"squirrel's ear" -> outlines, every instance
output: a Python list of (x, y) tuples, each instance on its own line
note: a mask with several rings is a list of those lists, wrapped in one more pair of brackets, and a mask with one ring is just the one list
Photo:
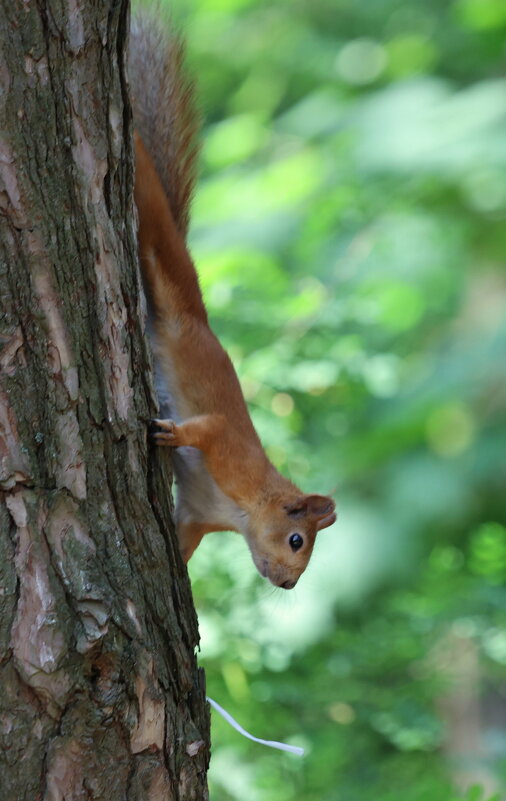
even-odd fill
[(307, 515), (308, 511), (308, 506), (305, 498), (301, 496), (291, 503), (283, 505), (288, 516), (296, 519)]
[(308, 516), (312, 517), (317, 523), (317, 531), (330, 525), (336, 520), (335, 507), (334, 501), (329, 496), (313, 495), (302, 496), (289, 504), (285, 504), (284, 508), (287, 514), (294, 519), (298, 519)]
[(336, 519), (335, 508), (335, 504), (333, 500), (327, 496), (315, 495), (310, 495), (305, 498), (307, 504), (308, 512), (317, 522), (317, 531), (327, 527), (334, 523)]
[(331, 525), (336, 521), (337, 517), (336, 513), (333, 511), (327, 516), (318, 520), (317, 525), (317, 532)]
[(308, 512), (312, 516), (316, 518), (322, 518), (328, 516), (335, 508), (335, 503), (331, 497), (313, 494), (315, 495), (309, 495), (305, 497), (305, 502), (307, 506)]

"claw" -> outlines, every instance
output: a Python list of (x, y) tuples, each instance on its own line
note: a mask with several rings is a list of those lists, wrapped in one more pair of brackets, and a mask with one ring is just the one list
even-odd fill
[(152, 430), (150, 433), (150, 438), (155, 441), (159, 445), (177, 447), (175, 440), (176, 440), (176, 434), (175, 429), (176, 425), (173, 420), (152, 419), (152, 426), (155, 426), (159, 430)]
[(153, 419), (151, 423), (162, 429), (169, 431), (173, 431), (175, 424), (174, 420), (168, 419)]

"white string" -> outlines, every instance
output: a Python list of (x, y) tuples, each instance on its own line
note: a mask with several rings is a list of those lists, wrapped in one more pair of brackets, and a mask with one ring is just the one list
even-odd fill
[(247, 738), (253, 741), (269, 747), (289, 752), (299, 756), (304, 756), (304, 750), (302, 747), (294, 746), (275, 741), (266, 740), (255, 737), (246, 731), (227, 711), (211, 698), (207, 696), (207, 700), (214, 709), (234, 728), (241, 734)]

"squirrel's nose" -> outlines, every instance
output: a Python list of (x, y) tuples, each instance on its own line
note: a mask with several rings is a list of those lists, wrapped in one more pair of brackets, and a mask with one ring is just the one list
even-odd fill
[(288, 590), (294, 588), (297, 582), (295, 581), (286, 581), (280, 585), (279, 586), (283, 588)]

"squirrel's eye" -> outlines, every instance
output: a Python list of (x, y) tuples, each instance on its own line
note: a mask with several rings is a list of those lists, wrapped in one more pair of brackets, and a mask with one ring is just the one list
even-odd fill
[(299, 550), (302, 546), (304, 542), (302, 536), (298, 533), (293, 533), (289, 538), (289, 544), (293, 551)]

